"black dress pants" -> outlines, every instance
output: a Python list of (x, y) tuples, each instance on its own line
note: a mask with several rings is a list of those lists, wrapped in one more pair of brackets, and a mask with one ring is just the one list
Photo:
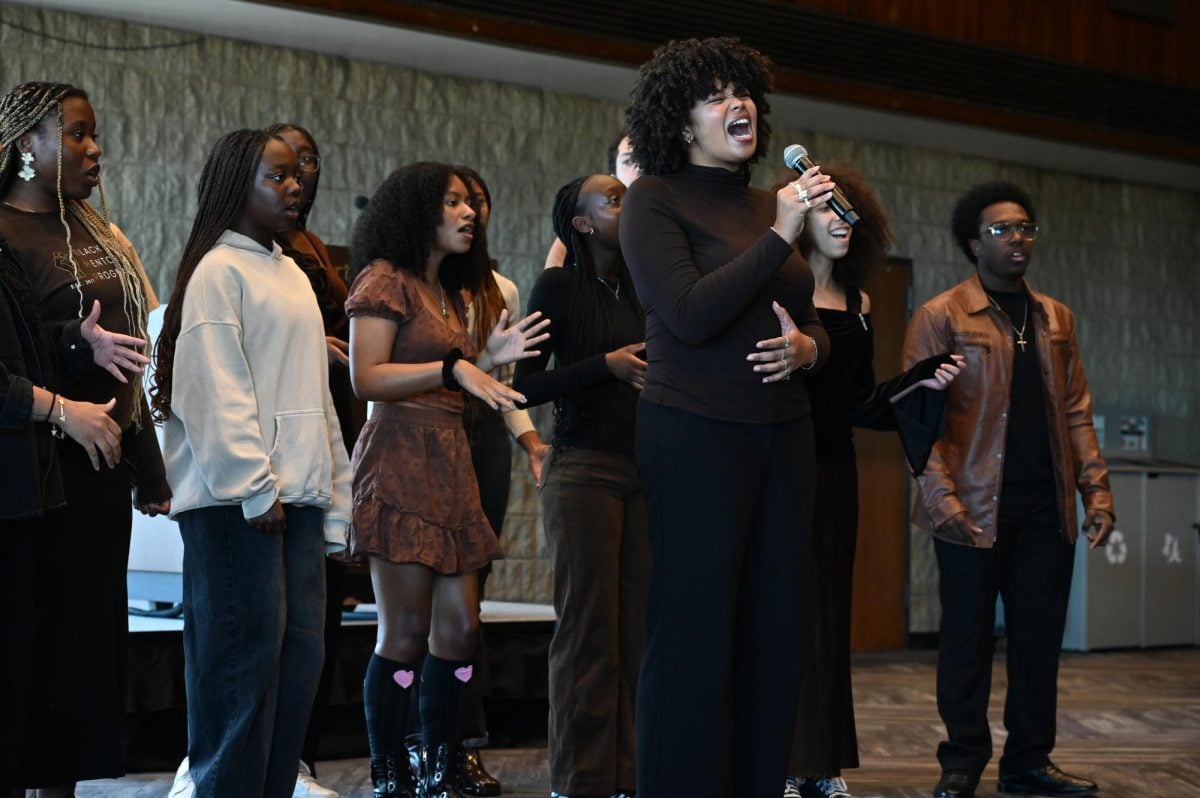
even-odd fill
[(798, 668), (802, 647), (814, 473), (812, 428), (809, 418), (771, 424), (749, 424), (719, 421), (642, 400), (638, 407), (637, 460), (647, 493), (653, 559), (643, 663), (637, 702), (638, 798), (777, 798), (783, 788), (797, 702)]
[(992, 755), (992, 743), (987, 717), (994, 647), (994, 619), (997, 592), (1003, 597), (1007, 640), (1008, 688), (1003, 719), (1009, 735), (999, 764), (1002, 775), (1045, 766), (1055, 743), (1058, 667), (1075, 554), (1057, 526), (1000, 524), (995, 546), (989, 550), (934, 540), (940, 575), (941, 621), (937, 678), (937, 706), (949, 738), (939, 745), (938, 758), (943, 770), (960, 770), (980, 775)]

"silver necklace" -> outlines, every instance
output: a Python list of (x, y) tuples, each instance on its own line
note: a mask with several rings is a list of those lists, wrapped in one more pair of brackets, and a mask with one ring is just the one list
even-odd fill
[(1028, 297), (1025, 298), (1022, 326), (1018, 329), (1008, 314), (1004, 311), (989, 293), (988, 298), (992, 305), (1003, 314), (1012, 328), (1017, 334), (1017, 342), (1023, 353), (1026, 349), (1027, 341), (1025, 340), (1024, 335), (1027, 324), (1028, 316)]
[(596, 280), (612, 293), (615, 299), (619, 301), (619, 296), (620, 286), (619, 279), (615, 287), (615, 288), (603, 279), (598, 276), (597, 275)]
[(439, 282), (438, 286), (439, 290), (439, 301), (441, 313), (444, 319), (448, 319), (448, 312), (445, 300), (444, 290)]

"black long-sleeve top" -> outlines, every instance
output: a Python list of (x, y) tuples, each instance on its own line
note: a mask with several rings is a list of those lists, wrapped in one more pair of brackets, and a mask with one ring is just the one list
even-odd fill
[(923, 471), (933, 445), (942, 434), (945, 392), (923, 388), (907, 392), (915, 383), (933, 376), (944, 357), (935, 356), (915, 364), (913, 368), (877, 385), (873, 365), (873, 332), (869, 314), (861, 313), (861, 298), (854, 288), (847, 291), (848, 310), (817, 309), (831, 343), (829, 360), (819, 373), (804, 376), (811, 400), (815, 455), (818, 463), (837, 462), (855, 459), (852, 427), (898, 432), (911, 468), (916, 475)]
[[(642, 317), (627, 289), (613, 297), (610, 289), (598, 284), (594, 287), (600, 298), (604, 330), (599, 331), (604, 351), (597, 353), (572, 353), (567, 333), (578, 320), (571, 315), (571, 288), (575, 275), (565, 267), (544, 270), (533, 287), (526, 312), (540, 311), (551, 320), (550, 339), (539, 347), (541, 355), (517, 362), (513, 383), (514, 388), (526, 396), (529, 407), (553, 400), (571, 411), (565, 415), (560, 411), (556, 420), (553, 440), (555, 447), (573, 447), (610, 452), (633, 458), (637, 392), (633, 387), (613, 376), (608, 369), (604, 353), (643, 340), (644, 329)], [(546, 370), (552, 353), (554, 357), (554, 369)]]
[(718, 168), (687, 165), (674, 175), (644, 176), (631, 186), (623, 203), (620, 224), (621, 246), (646, 314), (647, 382), (641, 398), (715, 419), (753, 423), (771, 423), (805, 417), (811, 410), (802, 378), (765, 384), (746, 359), (759, 341), (781, 336), (780, 325), (770, 303), (777, 300), (789, 313), (800, 330), (817, 342), (820, 368), (831, 348), (812, 301), (814, 279), (805, 260), (771, 229), (776, 203), (774, 194), (748, 186), (746, 175)]

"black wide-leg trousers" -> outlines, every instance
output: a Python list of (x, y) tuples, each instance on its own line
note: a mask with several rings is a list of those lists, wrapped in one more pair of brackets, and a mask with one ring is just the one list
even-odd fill
[(814, 475), (812, 426), (808, 417), (769, 425), (719, 421), (643, 400), (638, 407), (637, 460), (647, 493), (653, 559), (643, 663), (637, 702), (638, 798), (728, 798), (778, 798), (784, 782), (795, 714), (803, 633)]

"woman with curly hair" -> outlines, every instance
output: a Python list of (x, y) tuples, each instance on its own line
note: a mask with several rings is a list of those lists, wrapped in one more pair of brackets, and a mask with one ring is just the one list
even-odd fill
[(858, 486), (852, 426), (899, 430), (914, 471), (920, 473), (935, 440), (943, 395), (911, 390), (917, 387), (942, 392), (958, 373), (961, 356), (948, 363), (936, 357), (877, 387), (873, 369), (873, 333), (870, 321), (870, 298), (861, 288), (870, 269), (883, 260), (891, 239), (888, 219), (862, 175), (846, 165), (825, 163), (820, 168), (831, 176), (861, 216), (851, 227), (825, 203), (814, 208), (797, 243), (815, 278), (814, 304), (831, 342), (830, 355), (822, 371), (805, 376), (815, 436), (816, 490), (814, 498), (811, 559), (814, 564), (806, 581), (805, 600), (811, 619), (808, 653), (800, 664), (800, 697), (784, 798), (851, 798), (840, 771), (858, 766), (850, 671), (850, 614), (858, 513)]
[[(105, 445), (115, 456), (113, 466), (96, 468), (84, 447), (60, 446), (58, 454), (67, 505), (53, 534), (60, 551), (55, 568), (55, 589), (39, 597), (54, 630), (34, 694), (37, 702), (21, 779), (47, 796), (72, 795), (74, 781), (123, 775), (128, 626), (126, 576), (132, 522), (131, 504), (149, 516), (168, 511), (171, 496), (159, 446), (138, 379), (129, 380), (115, 367), (75, 374), (57, 387), (56, 417), (71, 413), (66, 401), (105, 404), (116, 398), (111, 415), (120, 430), (119, 439)], [(146, 314), (158, 304), (135, 250), (121, 231), (109, 221), (101, 174), (101, 152), (96, 116), (86, 92), (68, 84), (34, 82), (17, 85), (0, 99), (0, 235), (6, 239), (7, 252), (27, 277), (37, 309), (28, 308), (53, 324), (80, 321), (100, 302), (99, 324), (115, 333), (145, 339)], [(99, 190), (99, 213), (87, 200)]]
[[(543, 312), (556, 326), (545, 354), (519, 364), (514, 385), (534, 404), (555, 401), (553, 450), (540, 491), (542, 517), (554, 567), (554, 605), (558, 621), (549, 650), (549, 748), (551, 796), (603, 796), (633, 794), (636, 788), (634, 707), (641, 654), (650, 561), (645, 497), (634, 457), (634, 433), (637, 399), (644, 382), (644, 316), (620, 250), (617, 230), (625, 188), (614, 176), (593, 175), (570, 182), (558, 191), (553, 210), (554, 233), (567, 244), (564, 268), (546, 270), (539, 276), (530, 298), (530, 309)], [(556, 365), (547, 370), (552, 351)]]
[(419, 701), (422, 732), (419, 780), (422, 797), (457, 798), (460, 707), (465, 686), (473, 677), (471, 662), (478, 625), (478, 571), (503, 553), (482, 509), (462, 417), (464, 389), (494, 409), (513, 409), (524, 397), (487, 374), (494, 368), (538, 353), (528, 348), (546, 339), (533, 315), (505, 329), (508, 313), (502, 309), (480, 352), (469, 334), (461, 289), (478, 292), (491, 267), (466, 181), (447, 164), (421, 162), (402, 167), (386, 178), (353, 228), (350, 265), (357, 272), (346, 306), (351, 321), (350, 358), (352, 380), (357, 396), (377, 403), (355, 446), (352, 554), (368, 558), (379, 614), (377, 643), (364, 681), (364, 702), (371, 754), (371, 772), (376, 798), (414, 794), (403, 737), (410, 693), (422, 658)]
[[(627, 129), (643, 175), (629, 190), (621, 216), (620, 243), (646, 314), (647, 373), (637, 418), (637, 461), (646, 485), (654, 559), (638, 706), (638, 796), (779, 796), (794, 718), (814, 475), (813, 436), (805, 384), (792, 373), (817, 369), (829, 355), (829, 342), (812, 303), (813, 275), (793, 246), (812, 207), (827, 198), (834, 184), (815, 167), (774, 194), (748, 187), (749, 168), (767, 149), (770, 128), (765, 119), (770, 81), (767, 58), (732, 38), (670, 42), (642, 66), (626, 113)], [(696, 759), (694, 741), (709, 741), (714, 754)]]

